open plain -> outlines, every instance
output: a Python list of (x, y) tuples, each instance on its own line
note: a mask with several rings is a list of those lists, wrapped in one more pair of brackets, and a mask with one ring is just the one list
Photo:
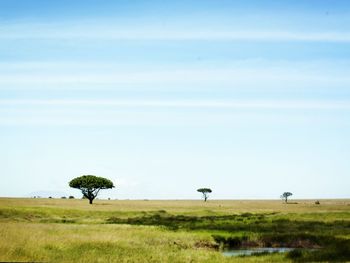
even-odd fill
[[(315, 204), (315, 200), (297, 200), (286, 204), (279, 200), (210, 200), (206, 202), (194, 200), (96, 200), (93, 205), (89, 205), (87, 200), (75, 199), (59, 199), (29, 198), (25, 199), (9, 198), (0, 198), (0, 261), (71, 262), (270, 262), (315, 261), (350, 261), (350, 200), (320, 200), (320, 204)], [(296, 249), (286, 253), (259, 253), (249, 256), (227, 257), (222, 252), (230, 249), (247, 247), (291, 247)]]

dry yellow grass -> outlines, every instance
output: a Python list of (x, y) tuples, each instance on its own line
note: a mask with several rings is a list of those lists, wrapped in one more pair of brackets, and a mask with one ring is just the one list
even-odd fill
[[(282, 255), (277, 254), (258, 257), (236, 258), (223, 257), (219, 251), (211, 249), (205, 245), (213, 242), (211, 234), (204, 231), (170, 231), (163, 227), (151, 226), (137, 226), (113, 224), (105, 224), (107, 218), (111, 216), (128, 216), (141, 215), (145, 212), (165, 210), (169, 214), (184, 214), (197, 215), (253, 213), (277, 212), (282, 215), (305, 220), (333, 221), (338, 220), (349, 220), (350, 200), (320, 200), (321, 205), (315, 205), (313, 200), (297, 200), (298, 204), (284, 204), (279, 200), (211, 200), (206, 203), (199, 200), (171, 200), (167, 201), (157, 200), (96, 200), (95, 204), (89, 205), (87, 200), (51, 199), (0, 198), (0, 261), (31, 261), (54, 262), (260, 262), (286, 262), (286, 258)], [(64, 220), (77, 219), (72, 224), (60, 223), (53, 223), (55, 218), (60, 222)]]
[[(32, 261), (55, 262), (256, 262), (256, 260), (264, 260), (259, 258), (242, 259), (236, 258), (226, 258), (216, 251), (196, 247), (196, 241), (208, 239), (198, 234), (193, 234), (185, 232), (175, 232), (167, 231), (154, 227), (150, 227), (118, 225), (78, 225), (56, 224), (14, 223), (5, 223), (0, 225), (0, 234), (2, 238), (0, 242), (0, 261)], [(273, 255), (268, 259), (278, 262), (282, 260), (281, 255)]]
[(263, 212), (284, 212), (288, 213), (309, 212), (350, 211), (350, 199), (340, 199), (320, 200), (321, 205), (315, 205), (315, 200), (292, 200), (299, 204), (285, 204), (280, 200), (210, 200), (206, 203), (200, 200), (95, 200), (93, 205), (89, 205), (87, 200), (77, 199), (53, 199), (13, 198), (0, 198), (0, 207), (49, 207), (79, 210), (98, 211), (118, 211), (123, 212), (138, 211), (149, 211), (164, 210), (177, 213), (195, 213), (207, 210), (214, 212), (233, 213), (237, 213), (250, 212), (254, 213)]

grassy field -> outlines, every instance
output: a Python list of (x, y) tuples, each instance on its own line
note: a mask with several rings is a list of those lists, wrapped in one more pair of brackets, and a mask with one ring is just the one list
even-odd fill
[[(172, 201), (142, 200), (138, 201), (118, 200), (96, 200), (93, 205), (89, 205), (87, 200), (69, 199), (30, 199), (0, 198), (0, 261), (75, 262), (252, 262), (335, 261), (350, 261), (350, 200), (320, 200), (321, 204), (317, 206), (313, 200), (298, 200), (297, 203), (284, 204), (280, 201), (253, 201), (211, 200), (207, 202), (186, 200)], [(260, 247), (263, 246), (277, 247), (282, 246), (298, 248), (286, 254), (265, 254), (242, 257), (224, 257), (221, 252), (226, 249), (241, 247)]]

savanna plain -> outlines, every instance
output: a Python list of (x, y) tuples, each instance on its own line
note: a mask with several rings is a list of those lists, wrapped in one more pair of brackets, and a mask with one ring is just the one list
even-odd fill
[[(279, 200), (211, 200), (207, 202), (192, 200), (97, 200), (90, 206), (87, 200), (76, 199), (12, 198), (0, 198), (0, 261), (33, 262), (309, 262), (333, 261), (340, 262), (350, 261), (350, 199), (320, 200), (320, 204), (315, 204), (315, 200), (299, 200), (285, 204)], [(228, 257), (222, 253), (227, 250), (253, 247), (288, 247), (294, 249), (285, 253), (256, 253), (252, 255)]]

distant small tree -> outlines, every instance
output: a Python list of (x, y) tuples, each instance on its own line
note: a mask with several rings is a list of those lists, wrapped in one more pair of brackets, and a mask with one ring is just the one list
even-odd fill
[(201, 193), (202, 193), (204, 200), (204, 202), (206, 202), (209, 196), (209, 192), (210, 193), (213, 191), (209, 188), (200, 188), (196, 190)]
[(285, 201), (286, 204), (288, 201), (288, 197), (294, 195), (290, 192), (284, 192), (280, 197), (281, 199)]
[(93, 175), (84, 175), (79, 177), (75, 178), (69, 182), (69, 187), (80, 189), (82, 192), (83, 196), (89, 199), (89, 203), (92, 204), (94, 199), (96, 198), (100, 190), (105, 189), (109, 189), (114, 188), (113, 182), (108, 179), (102, 177), (98, 177)]
[(71, 195), (70, 194), (69, 199), (74, 199), (75, 197)]

